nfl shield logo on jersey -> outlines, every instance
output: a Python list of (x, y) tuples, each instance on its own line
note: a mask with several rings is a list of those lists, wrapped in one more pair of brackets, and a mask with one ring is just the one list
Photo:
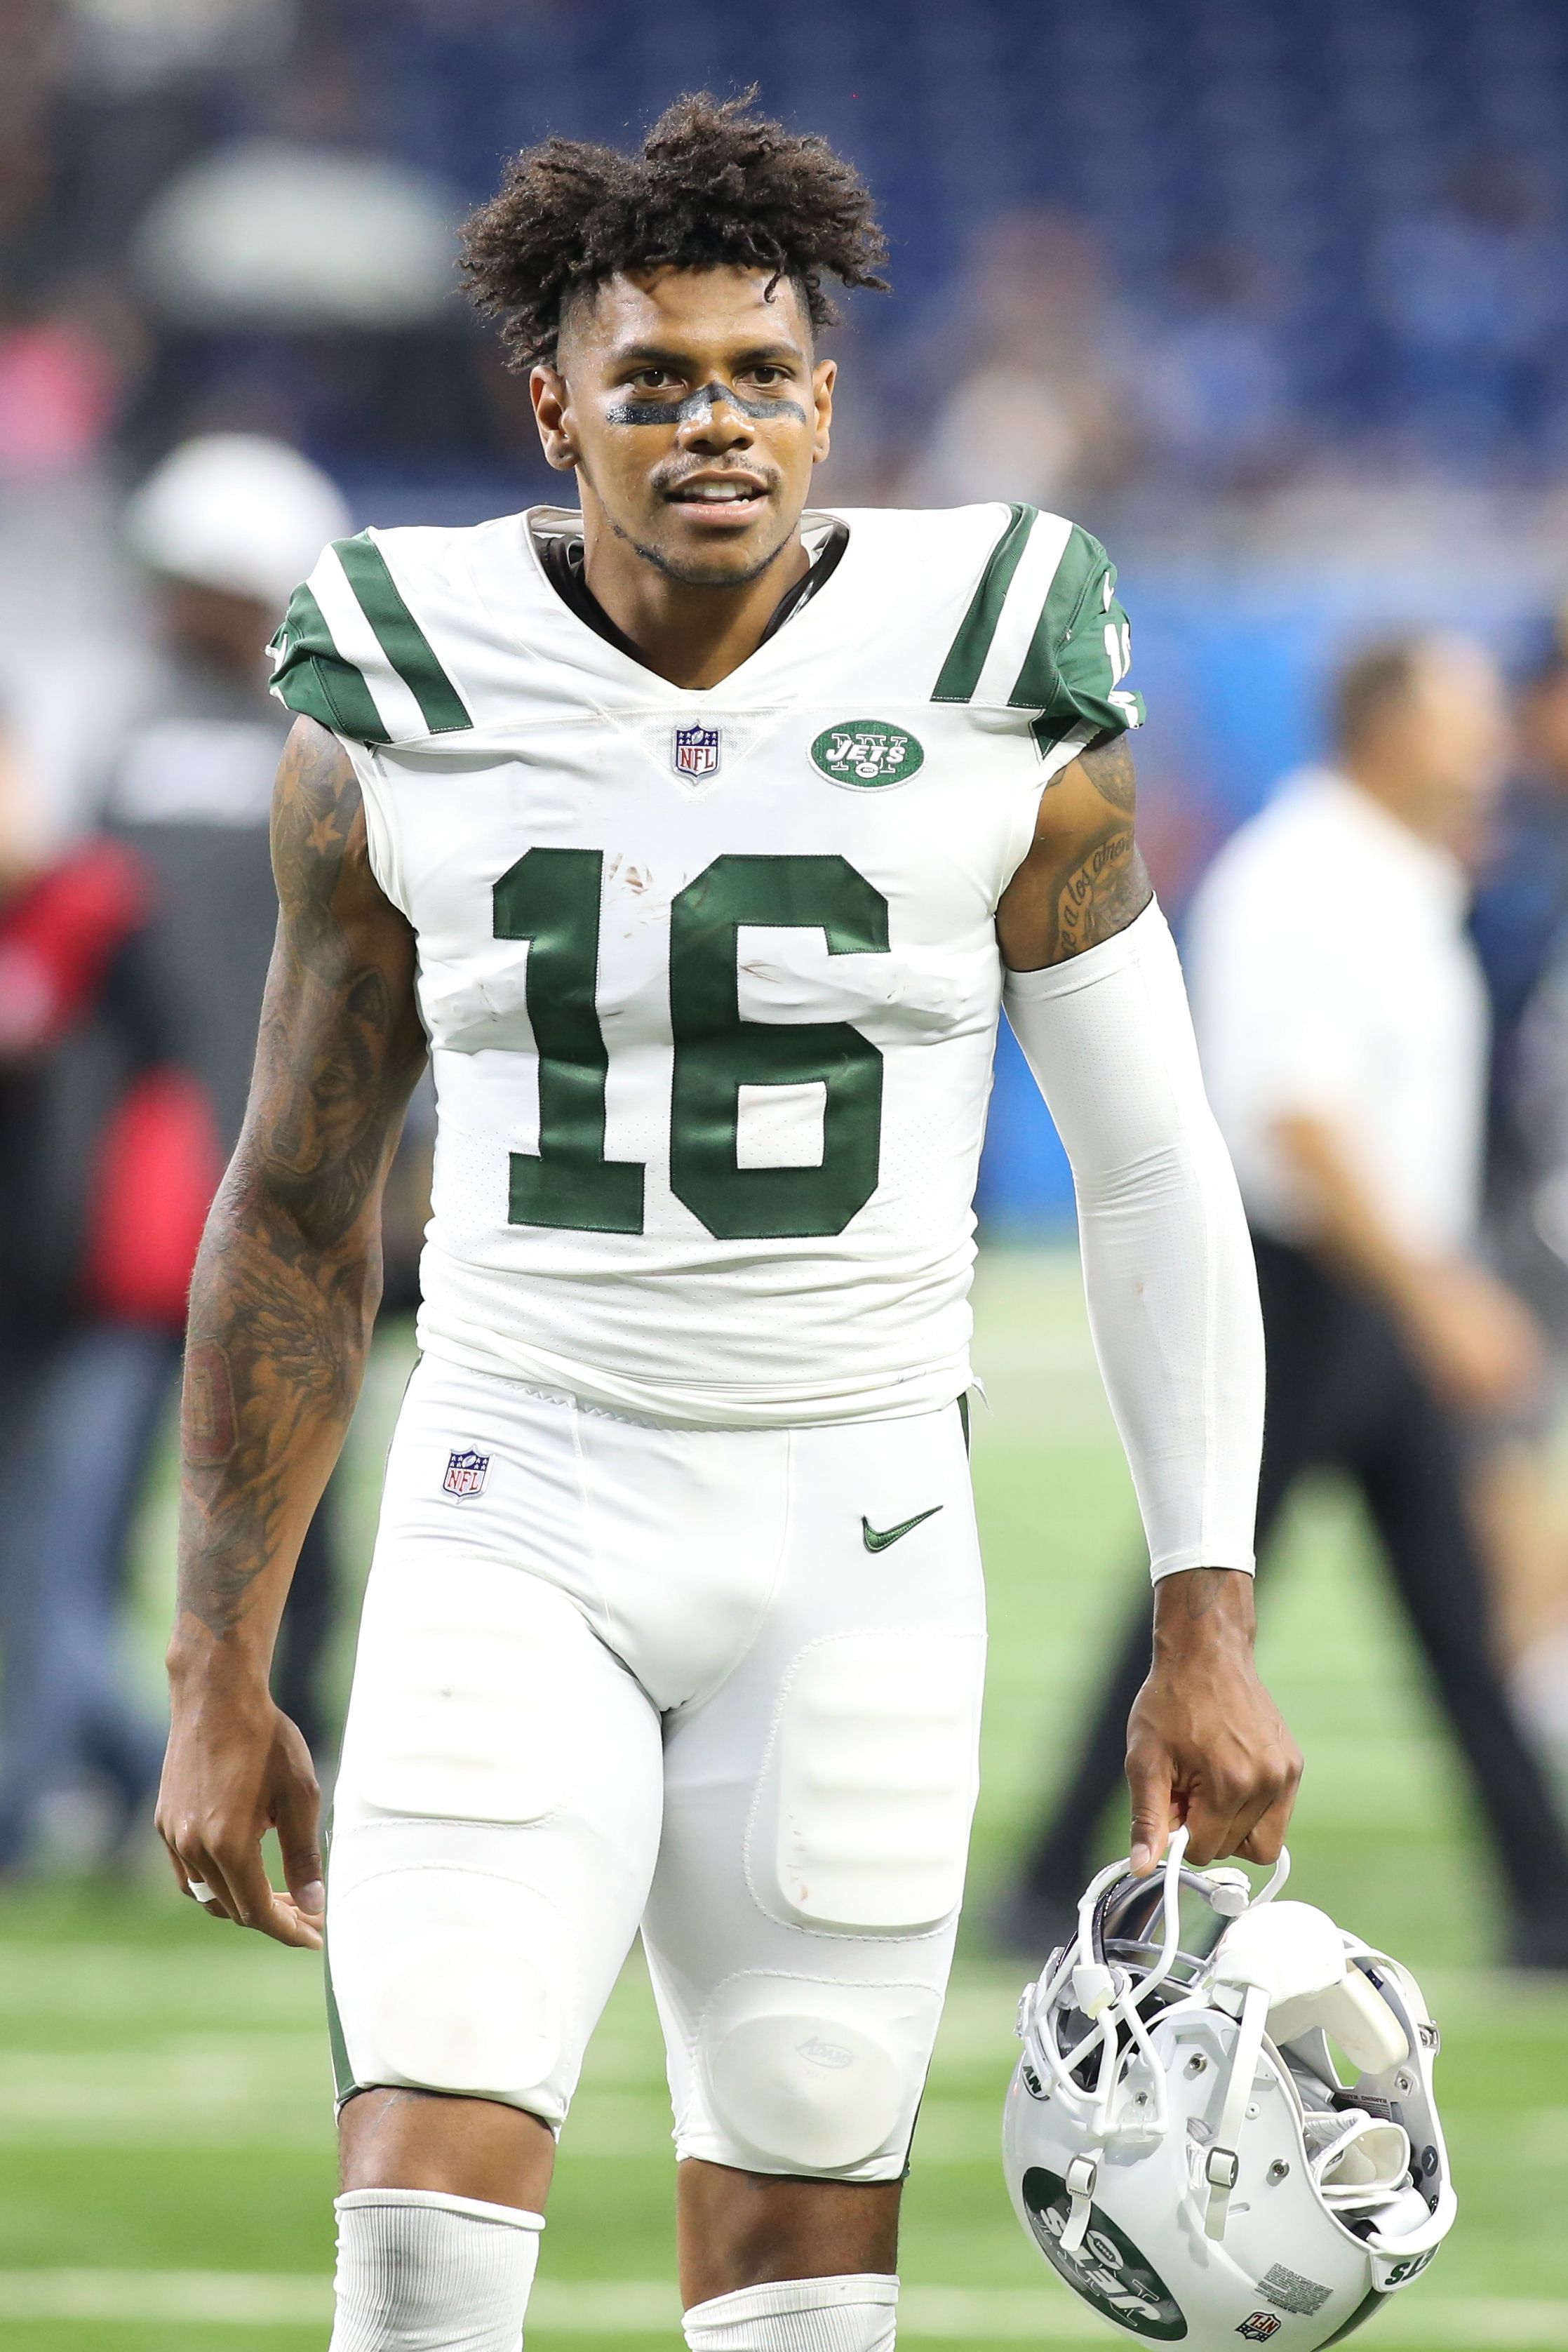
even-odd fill
[(486, 1478), (490, 1457), (471, 1449), (451, 1452), (443, 1483), (444, 1492), (456, 1497), (470, 1497), (482, 1493)]
[(721, 738), (719, 729), (695, 724), (674, 730), (672, 749), (672, 763), (676, 774), (699, 778), (710, 776), (719, 770), (721, 756)]

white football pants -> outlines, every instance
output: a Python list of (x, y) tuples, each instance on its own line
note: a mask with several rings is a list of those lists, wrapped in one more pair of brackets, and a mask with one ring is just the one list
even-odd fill
[(678, 2153), (755, 2171), (880, 2181), (902, 2172), (948, 1976), (974, 1801), (984, 1644), (982, 1583), (959, 1411), (792, 1431), (683, 1431), (632, 1423), (428, 1359), (413, 1375), (392, 1450), (334, 1810), (327, 1934), (340, 2095), (384, 2084), (485, 2095), (561, 2124), (591, 2031), (641, 1923), (665, 2037)]

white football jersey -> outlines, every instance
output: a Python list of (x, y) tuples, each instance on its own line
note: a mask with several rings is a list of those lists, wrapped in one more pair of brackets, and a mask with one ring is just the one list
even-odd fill
[(1113, 567), (1087, 533), (1024, 505), (807, 517), (809, 546), (842, 520), (848, 544), (816, 593), (720, 686), (676, 688), (602, 637), (567, 604), (540, 562), (545, 539), (581, 529), (576, 514), (543, 509), (471, 528), (373, 530), (328, 550), (277, 638), (275, 692), (343, 740), (362, 783), (373, 872), (418, 935), (418, 997), (439, 1096), (434, 1208), (423, 1260), (420, 1343), (430, 1354), (627, 1412), (689, 1425), (772, 1426), (907, 1414), (948, 1402), (967, 1385), (974, 1191), (1001, 991), (995, 908), (1030, 841), (1041, 787), (1090, 740), (1139, 722)]

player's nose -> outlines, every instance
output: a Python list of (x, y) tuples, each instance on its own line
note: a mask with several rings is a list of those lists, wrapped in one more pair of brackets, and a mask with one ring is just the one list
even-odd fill
[(752, 422), (734, 402), (726, 388), (716, 383), (708, 387), (708, 398), (701, 410), (682, 421), (677, 436), (679, 446), (696, 451), (723, 451), (749, 445), (756, 436)]

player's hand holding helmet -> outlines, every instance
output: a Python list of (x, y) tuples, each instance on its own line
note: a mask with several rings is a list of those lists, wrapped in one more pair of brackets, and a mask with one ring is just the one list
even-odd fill
[(1080, 1906), (1078, 1933), (1021, 2000), (1019, 2030), (1025, 2047), (1008, 2094), (1003, 2138), (1009, 2190), (1021, 2221), (1067, 2285), (1105, 2317), (1143, 2339), (1186, 2342), (1196, 2352), (1281, 2338), (1281, 2352), (1312, 2352), (1350, 2331), (1429, 2265), (1457, 2209), (1431, 2084), (1438, 2035), (1415, 1979), (1306, 1904), (1274, 1900), (1289, 1869), (1287, 1855), (1258, 1895), (1239, 1868), (1184, 1868), (1185, 1832), (1177, 1833), (1160, 1877), (1135, 1878), (1119, 1863), (1093, 1879)]

